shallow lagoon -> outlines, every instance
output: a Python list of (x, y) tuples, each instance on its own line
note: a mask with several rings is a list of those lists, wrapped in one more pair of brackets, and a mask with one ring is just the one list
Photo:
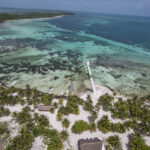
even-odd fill
[(49, 92), (52, 87), (54, 89), (54, 93), (59, 94), (63, 91), (71, 90), (71, 86), (75, 84), (76, 90), (74, 93), (78, 93), (87, 89), (91, 89), (89, 78), (87, 74), (86, 61), (93, 61), (95, 65), (91, 66), (94, 79), (96, 83), (106, 86), (118, 91), (122, 94), (126, 94), (128, 95), (133, 94), (144, 95), (150, 93), (150, 32), (149, 28), (150, 24), (149, 18), (104, 15), (100, 14), (78, 13), (74, 16), (65, 16), (61, 18), (40, 20), (28, 20), (8, 21), (0, 25), (0, 83), (3, 85), (10, 86), (15, 81), (17, 81), (15, 85), (17, 87), (25, 87), (26, 84), (30, 84), (31, 87), (35, 87), (45, 92)]

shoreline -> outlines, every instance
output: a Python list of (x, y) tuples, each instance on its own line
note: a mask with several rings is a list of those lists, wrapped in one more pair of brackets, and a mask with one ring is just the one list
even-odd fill
[[(104, 84), (95, 83), (96, 90), (98, 93), (98, 95), (96, 97), (99, 96), (103, 95), (99, 93), (107, 94), (105, 93), (107, 93), (113, 96), (114, 93), (118, 95), (116, 96), (120, 96), (125, 98), (125, 97), (127, 98), (136, 97), (136, 96), (140, 98), (141, 97), (147, 96), (148, 94), (143, 95), (145, 96), (141, 96), (134, 94), (126, 94), (122, 93), (118, 90), (113, 89), (108, 86), (102, 85)], [(64, 98), (66, 97), (65, 92), (63, 96), (60, 91), (59, 95), (58, 93), (55, 93), (56, 88), (54, 89), (55, 88), (51, 88), (53, 89), (53, 93), (51, 90), (51, 89), (45, 91), (45, 90), (38, 89), (37, 87), (33, 86), (33, 87), (29, 84), (31, 89), (37, 88), (37, 90), (45, 94), (50, 94), (51, 92), (55, 95), (56, 98), (60, 97)], [(79, 96), (79, 97), (83, 95), (84, 94), (88, 93), (94, 97), (95, 99), (95, 94), (94, 93), (92, 89), (89, 89), (87, 86), (86, 90), (81, 91), (82, 92), (77, 92), (74, 94), (73, 95)], [(9, 87), (14, 86), (16, 88), (21, 89), (25, 89), (25, 85), (24, 87), (23, 85), (24, 88), (21, 88), (17, 85), (16, 87), (15, 84), (19, 84), (15, 81), (10, 85), (1, 85), (0, 83), (0, 87), (1, 86), (5, 88), (11, 88)], [(69, 93), (70, 92), (72, 91), (68, 89)], [(98, 92), (97, 90), (98, 88)], [(77, 90), (79, 91), (81, 90)]]
[(57, 19), (65, 16), (66, 15), (62, 15), (53, 17), (39, 18), (33, 18), (29, 19), (31, 18), (23, 19), (19, 19), (7, 20), (3, 22), (0, 23), (1, 25), (1, 23), (5, 23), (13, 21), (26, 21), (35, 20), (40, 21), (48, 19)]

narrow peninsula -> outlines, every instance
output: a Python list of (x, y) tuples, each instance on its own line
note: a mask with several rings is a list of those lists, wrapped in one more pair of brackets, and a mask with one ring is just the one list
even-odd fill
[(69, 15), (75, 15), (75, 14), (71, 12), (59, 11), (50, 11), (52, 12), (46, 11), (39, 12), (41, 11), (37, 12), (33, 12), (17, 13), (0, 13), (0, 23), (5, 22), (3, 21), (14, 20), (25, 19), (29, 19), (44, 18), (52, 18), (60, 16)]

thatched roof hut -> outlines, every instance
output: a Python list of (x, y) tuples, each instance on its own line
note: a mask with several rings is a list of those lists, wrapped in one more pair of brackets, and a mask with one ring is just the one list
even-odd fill
[(53, 106), (43, 105), (38, 105), (38, 111), (50, 111), (51, 108), (53, 108)]
[(87, 140), (82, 139), (78, 141), (78, 149), (81, 150), (103, 150), (103, 143), (100, 139), (96, 138), (92, 139), (85, 139)]

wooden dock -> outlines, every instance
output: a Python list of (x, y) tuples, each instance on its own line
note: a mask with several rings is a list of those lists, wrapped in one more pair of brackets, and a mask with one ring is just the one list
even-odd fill
[(90, 62), (87, 62), (87, 66), (89, 74), (92, 87), (94, 93), (96, 96), (96, 90), (93, 78), (91, 72), (90, 68), (89, 65), (90, 67)]

